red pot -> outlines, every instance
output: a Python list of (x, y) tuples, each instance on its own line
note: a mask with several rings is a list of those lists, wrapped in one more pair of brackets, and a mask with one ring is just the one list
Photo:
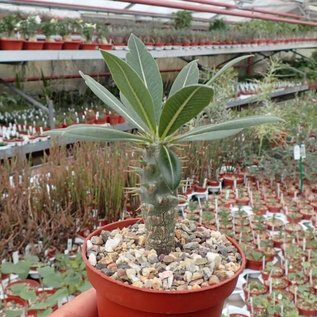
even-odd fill
[(26, 50), (42, 50), (44, 45), (44, 42), (42, 41), (24, 41), (23, 45), (23, 49)]
[(120, 116), (118, 115), (113, 115), (109, 117), (109, 122), (111, 125), (115, 125), (119, 124), (120, 120)]
[(0, 40), (0, 50), (22, 50), (24, 40), (13, 39), (9, 39), (3, 38), (1, 39)]
[(106, 50), (112, 50), (113, 45), (111, 44), (98, 44), (99, 49)]
[[(48, 296), (52, 295), (56, 293), (56, 289), (52, 289), (50, 290), (37, 290), (36, 292), (37, 296), (41, 296), (41, 295), (45, 294), (45, 296), (46, 297), (42, 298), (42, 303), (44, 298), (46, 301), (47, 296)], [(45, 310), (46, 309), (28, 309), (27, 316), (32, 317), (37, 317), (38, 313), (39, 313)], [(55, 310), (57, 309), (57, 305), (53, 307), (53, 310)]]
[(107, 225), (97, 230), (88, 236), (85, 241), (82, 250), (82, 256), (85, 263), (89, 279), (97, 292), (97, 301), (99, 317), (106, 317), (110, 316), (121, 317), (157, 317), (161, 316), (178, 317), (216, 317), (221, 316), (224, 300), (231, 294), (235, 287), (239, 274), (244, 270), (246, 259), (241, 249), (235, 241), (229, 238), (231, 242), (238, 250), (242, 257), (242, 262), (241, 267), (231, 278), (216, 285), (196, 290), (186, 291), (158, 291), (139, 288), (124, 284), (108, 277), (90, 264), (86, 256), (86, 250), (87, 240), (94, 236), (99, 234), (103, 230), (112, 230), (118, 228), (123, 228), (133, 224), (139, 219), (129, 219)]
[(34, 280), (28, 279), (22, 279), (24, 280), (19, 280), (8, 283), (8, 284), (5, 288), (4, 292), (7, 296), (11, 296), (16, 297), (15, 295), (8, 294), (9, 289), (12, 285), (21, 284), (26, 284), (30, 285), (30, 287), (36, 290), (40, 287), (40, 283)]
[(306, 310), (308, 309), (300, 308), (298, 305), (297, 308), (300, 314), (304, 316), (314, 317), (317, 316), (317, 310)]
[(63, 46), (63, 50), (78, 50), (80, 47), (81, 41), (64, 41)]
[(61, 50), (63, 47), (63, 43), (65, 42), (61, 41), (46, 41), (44, 44), (44, 50)]
[(81, 43), (80, 48), (82, 50), (96, 50), (97, 48), (97, 43)]

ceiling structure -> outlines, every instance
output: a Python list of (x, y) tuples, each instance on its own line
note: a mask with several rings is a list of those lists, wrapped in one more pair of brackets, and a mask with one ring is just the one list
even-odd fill
[(97, 0), (90, 1), (82, 0), (30, 0), (26, 1), (16, 0), (0, 0), (0, 11), (21, 11), (45, 13), (49, 13), (53, 15), (74, 16), (79, 16), (87, 14), (105, 16), (111, 17), (115, 16), (123, 18), (146, 19), (153, 19), (163, 21), (169, 20), (173, 17), (172, 13), (184, 9), (192, 11), (194, 21), (202, 23), (209, 21), (216, 18), (221, 18), (230, 22), (238, 22), (248, 20), (252, 18), (276, 21), (283, 21), (291, 23), (299, 23), (317, 26), (317, 0), (219, 0), (191, 0), (187, 1), (177, 0)]

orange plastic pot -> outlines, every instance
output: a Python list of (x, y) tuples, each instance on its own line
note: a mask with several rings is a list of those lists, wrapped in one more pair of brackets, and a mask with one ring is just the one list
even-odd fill
[(110, 224), (98, 229), (88, 236), (85, 241), (82, 250), (82, 256), (85, 263), (89, 279), (97, 293), (97, 302), (99, 317), (161, 317), (165, 316), (174, 317), (220, 317), (223, 308), (224, 300), (231, 294), (235, 287), (240, 273), (243, 271), (246, 261), (245, 257), (241, 249), (234, 240), (228, 238), (242, 256), (242, 261), (241, 268), (229, 279), (218, 284), (197, 290), (183, 291), (159, 291), (133, 287), (133, 286), (124, 284), (108, 277), (90, 264), (86, 256), (86, 250), (87, 240), (105, 230), (111, 231), (117, 228), (123, 228), (133, 224), (140, 219), (128, 219), (123, 221)]
[(42, 41), (24, 41), (23, 45), (23, 49), (26, 50), (42, 50), (44, 45), (44, 42)]

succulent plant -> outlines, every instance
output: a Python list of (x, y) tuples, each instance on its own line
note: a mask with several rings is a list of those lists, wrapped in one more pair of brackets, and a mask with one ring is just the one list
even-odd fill
[(211, 86), (214, 79), (236, 62), (241, 61), (241, 57), (223, 67), (217, 74), (204, 85), (198, 84), (199, 72), (196, 60), (191, 62), (182, 69), (172, 86), (167, 99), (163, 103), (163, 85), (158, 66), (152, 56), (140, 40), (132, 34), (128, 42), (129, 50), (125, 61), (106, 51), (100, 51), (120, 92), (120, 100), (113, 95), (104, 87), (87, 75), (81, 74), (86, 83), (97, 96), (110, 108), (125, 118), (126, 122), (137, 128), (138, 134), (132, 134), (114, 129), (109, 127), (81, 125), (71, 126), (63, 130), (53, 130), (48, 134), (69, 137), (81, 140), (106, 141), (125, 141), (133, 143), (139, 148), (142, 154), (141, 167), (135, 170), (140, 176), (140, 187), (135, 189), (141, 196), (141, 208), (146, 230), (146, 248), (155, 249), (158, 254), (168, 254), (174, 247), (175, 228), (178, 202), (177, 191), (181, 178), (181, 162), (175, 152), (175, 146), (183, 142), (200, 141), (210, 141), (227, 137), (237, 134), (244, 128), (259, 124), (277, 122), (278, 118), (270, 116), (256, 116), (238, 119), (218, 124), (198, 127), (190, 130), (182, 128), (202, 111), (211, 101), (213, 97), (213, 90)]

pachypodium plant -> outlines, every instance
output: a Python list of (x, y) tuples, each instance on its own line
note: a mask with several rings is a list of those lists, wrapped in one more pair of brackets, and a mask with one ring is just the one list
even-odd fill
[(78, 140), (108, 141), (127, 141), (135, 144), (141, 150), (141, 168), (134, 168), (140, 176), (140, 187), (134, 189), (141, 196), (141, 208), (146, 230), (146, 248), (155, 249), (158, 254), (168, 254), (174, 247), (175, 228), (178, 202), (177, 191), (181, 178), (181, 161), (175, 152), (175, 147), (183, 142), (202, 141), (210, 141), (227, 137), (237, 134), (244, 128), (259, 124), (277, 122), (278, 118), (270, 116), (256, 116), (233, 120), (222, 123), (198, 127), (191, 129), (183, 128), (210, 103), (214, 94), (212, 83), (223, 72), (234, 64), (242, 59), (241, 57), (223, 67), (218, 73), (205, 84), (198, 84), (199, 72), (196, 60), (191, 62), (182, 69), (172, 86), (167, 99), (163, 102), (163, 86), (159, 69), (157, 64), (142, 42), (132, 34), (128, 42), (129, 50), (125, 61), (106, 51), (100, 51), (120, 92), (120, 101), (104, 87), (89, 76), (81, 73), (82, 77), (93, 92), (111, 109), (125, 118), (127, 122), (138, 130), (138, 134), (131, 134), (108, 127), (85, 125), (75, 125), (62, 130), (52, 131), (48, 134), (74, 138)]

